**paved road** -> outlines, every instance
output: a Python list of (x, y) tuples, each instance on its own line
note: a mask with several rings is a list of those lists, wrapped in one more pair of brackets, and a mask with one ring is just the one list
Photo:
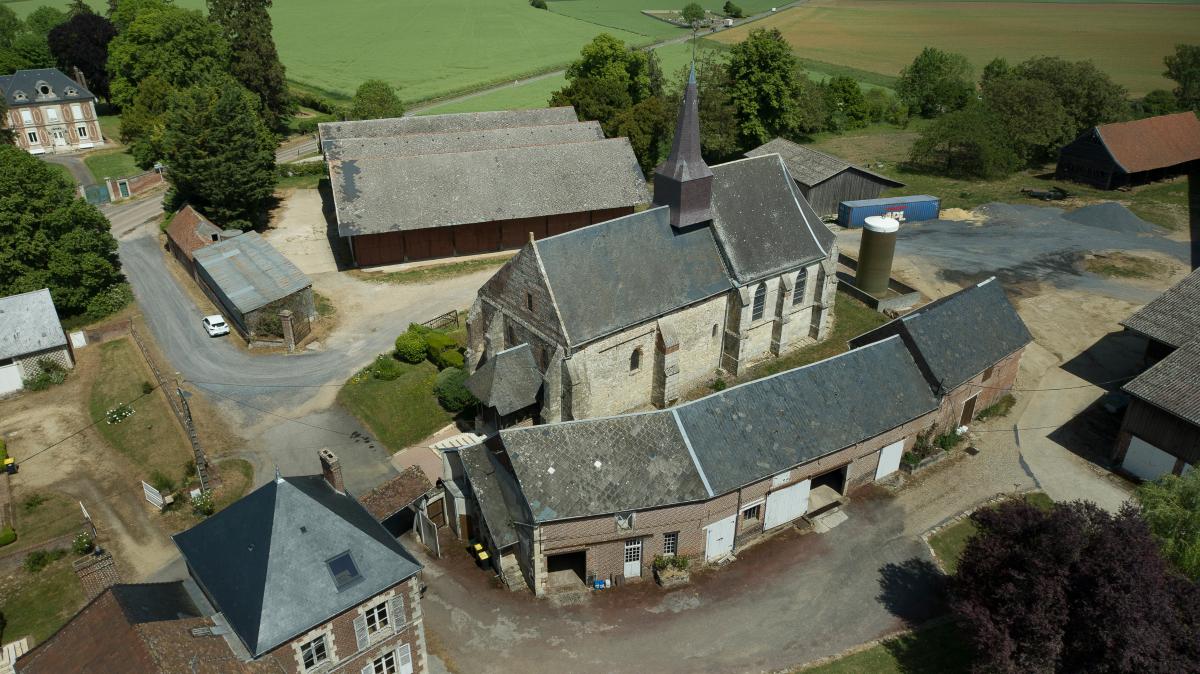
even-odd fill
[(43, 160), (47, 162), (65, 166), (80, 186), (87, 187), (96, 184), (91, 172), (83, 161), (81, 156), (76, 154), (62, 154), (58, 155), (43, 155)]

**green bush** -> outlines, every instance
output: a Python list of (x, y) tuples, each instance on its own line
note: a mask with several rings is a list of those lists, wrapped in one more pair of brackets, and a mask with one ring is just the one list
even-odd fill
[(727, 385), (726, 381), (722, 378), (718, 378), (710, 384), (710, 388), (714, 391), (718, 392), (726, 389)]
[(744, 15), (743, 9), (739, 6), (735, 4), (730, 0), (727, 0), (723, 7), (723, 13), (730, 18), (742, 18)]
[(46, 497), (40, 494), (35, 493), (26, 498), (24, 504), (24, 508), (27, 513), (29, 513), (35, 510), (41, 505), (47, 501)]
[(312, 134), (317, 132), (319, 124), (338, 120), (338, 116), (331, 114), (324, 114), (297, 120), (296, 128), (298, 133), (305, 134)]
[(676, 555), (671, 558), (671, 566), (678, 570), (684, 571), (688, 569), (690, 562), (689, 558), (680, 555)]
[(901, 458), (901, 463), (911, 469), (916, 467), (923, 458), (912, 451), (905, 451)]
[(311, 162), (289, 163), (279, 163), (276, 168), (278, 177), (282, 178), (305, 175), (316, 175), (323, 176), (327, 174), (327, 169), (324, 161), (309, 161)]
[(426, 358), (427, 345), (423, 336), (410, 328), (409, 331), (402, 334), (396, 339), (395, 346), (395, 353), (397, 358), (406, 363), (415, 364), (420, 362)]
[(544, 0), (530, 0), (529, 4), (534, 7), (539, 9), (546, 10), (549, 8)]
[(992, 418), (1001, 418), (1007, 415), (1015, 404), (1015, 398), (1010, 394), (1006, 394), (995, 403), (980, 411), (975, 417), (977, 421), (983, 421)]
[(402, 364), (394, 358), (385, 354), (381, 354), (377, 358), (372, 368), (372, 373), (375, 378), (384, 381), (393, 381), (399, 378), (403, 372)]
[(64, 548), (49, 550), (37, 550), (29, 553), (25, 558), (23, 563), (25, 570), (31, 573), (36, 573), (40, 571), (50, 564), (65, 556), (68, 551)]
[(17, 539), (17, 535), (14, 529), (11, 526), (7, 525), (0, 529), (0, 547), (8, 545), (12, 543)]
[(960, 442), (962, 438), (956, 431), (951, 431), (934, 438), (934, 444), (943, 451), (949, 451), (955, 448)]
[(193, 510), (195, 514), (206, 517), (212, 515), (215, 511), (215, 504), (213, 499), (211, 490), (207, 490), (202, 492), (197, 496), (192, 499)]
[(671, 558), (660, 555), (655, 555), (653, 562), (653, 568), (660, 571), (664, 570), (671, 565)]
[(144, 381), (142, 384), (142, 392), (145, 396), (149, 394), (154, 390), (154, 386), (148, 381)]
[[(458, 343), (451, 337), (441, 332), (431, 332), (425, 335), (426, 347), (426, 354), (429, 361), (442, 370), (451, 367), (462, 367), (463, 359), (458, 349)], [(450, 356), (447, 354), (455, 354)]]
[(73, 539), (72, 550), (78, 556), (82, 556), (91, 553), (95, 548), (94, 542), (89, 534), (85, 532), (81, 532)]
[(59, 362), (49, 358), (42, 358), (37, 361), (38, 374), (31, 378), (24, 380), (25, 388), (35, 391), (45, 390), (52, 385), (62, 384), (66, 379), (67, 371)]
[(171, 478), (160, 471), (156, 470), (151, 473), (149, 483), (163, 495), (173, 492), (176, 488), (175, 482)]
[(133, 301), (133, 293), (128, 283), (121, 283), (112, 286), (98, 294), (89, 301), (85, 313), (85, 318), (90, 321), (96, 321), (116, 313), (121, 310)]
[(327, 114), (334, 114), (338, 109), (338, 105), (326, 98), (309, 92), (292, 90), (291, 94), (294, 101), (297, 105), (315, 110)]
[(465, 382), (468, 376), (464, 370), (454, 367), (445, 369), (438, 373), (434, 388), (434, 392), (441, 406), (447, 411), (457, 413), (473, 406), (478, 403), (474, 396), (465, 388)]

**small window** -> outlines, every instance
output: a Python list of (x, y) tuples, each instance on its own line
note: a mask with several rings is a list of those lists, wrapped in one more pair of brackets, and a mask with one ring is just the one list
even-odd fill
[(760, 518), (761, 510), (761, 505), (755, 505), (742, 510), (742, 517), (743, 521), (755, 521)]
[(29, 125), (34, 124), (34, 119), (31, 110), (27, 109), (21, 109), (21, 117), (24, 124)]
[(762, 319), (764, 315), (767, 289), (765, 283), (760, 283), (755, 291), (753, 302), (752, 315), (752, 321), (756, 321)]
[(87, 126), (78, 126), (77, 129), (77, 133), (80, 138), (88, 138)]
[(505, 329), (506, 348), (510, 348), (516, 345), (516, 340), (515, 331), (512, 325), (508, 324)]
[[(72, 104), (70, 107), (73, 118), (77, 120), (83, 118), (83, 113), (81, 104)], [(71, 93), (70, 91), (67, 93)]]
[(631, 372), (635, 372), (639, 370), (641, 366), (642, 353), (642, 349), (639, 347), (632, 352), (630, 359), (629, 369)]
[(715, 338), (718, 336), (719, 329), (719, 325), (717, 324), (713, 324), (712, 329), (712, 337)]
[(339, 592), (351, 586), (361, 580), (363, 580), (352, 557), (350, 552), (346, 551), (327, 561), (327, 565)]
[(37, 90), (43, 95), (50, 95), (52, 92), (51, 88), (47, 84), (43, 82), (39, 82), (37, 86)]
[(29, 142), (35, 144), (39, 143), (39, 139), (37, 133), (32, 131), (27, 133), (27, 137)]
[(397, 674), (398, 670), (394, 651), (390, 651), (373, 661), (369, 667), (365, 669), (373, 674)]
[(328, 657), (325, 639), (325, 635), (321, 635), (304, 644), (300, 647), (302, 660), (305, 671), (312, 669), (327, 661)]
[(803, 303), (806, 293), (807, 271), (806, 269), (799, 271), (796, 277), (792, 300), (793, 306)]
[(534, 306), (532, 293), (526, 292), (526, 307), (528, 311), (533, 311)]
[(982, 378), (982, 382), (986, 382), (993, 376), (994, 366), (988, 366), (983, 373)]
[(663, 534), (663, 556), (673, 556), (677, 554), (678, 546), (678, 532), (672, 532)]
[(14, 93), (14, 98), (19, 101), (23, 101), (27, 100), (27, 95), (22, 91), (18, 91)]
[(78, 93), (76, 89), (72, 88), (68, 88), (65, 90), (67, 96), (74, 96)]
[(387, 602), (381, 602), (381, 603), (369, 609), (365, 613), (366, 627), (369, 635), (373, 635), (390, 624), (389, 617), (387, 610)]
[(48, 121), (53, 122), (59, 121), (59, 116), (57, 107), (49, 107), (45, 109), (46, 116)]

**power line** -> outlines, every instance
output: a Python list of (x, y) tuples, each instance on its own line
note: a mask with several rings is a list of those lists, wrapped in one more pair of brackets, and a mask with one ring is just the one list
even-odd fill
[[(21, 463), (25, 463), (38, 456), (58, 446), (74, 437), (95, 426), (102, 421), (106, 421), (106, 416), (100, 419), (94, 420), (85, 426), (73, 432), (68, 435), (21, 460)], [(155, 390), (159, 388), (158, 386), (152, 386), (151, 390), (140, 395), (120, 405), (131, 405), (138, 400), (149, 395)]]

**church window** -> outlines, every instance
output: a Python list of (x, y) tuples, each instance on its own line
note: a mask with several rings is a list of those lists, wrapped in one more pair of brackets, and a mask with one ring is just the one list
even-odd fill
[(793, 306), (801, 304), (804, 300), (806, 292), (807, 273), (807, 269), (802, 269), (796, 276), (795, 284), (792, 301)]
[(532, 293), (526, 291), (526, 304), (527, 310), (532, 311), (534, 306), (533, 298)]
[(764, 315), (767, 289), (765, 283), (760, 283), (755, 291), (753, 303), (752, 316), (752, 320), (755, 321), (762, 319)]
[(642, 356), (642, 349), (639, 347), (633, 351), (630, 357), (630, 363), (629, 368), (631, 372), (635, 372), (640, 369)]

